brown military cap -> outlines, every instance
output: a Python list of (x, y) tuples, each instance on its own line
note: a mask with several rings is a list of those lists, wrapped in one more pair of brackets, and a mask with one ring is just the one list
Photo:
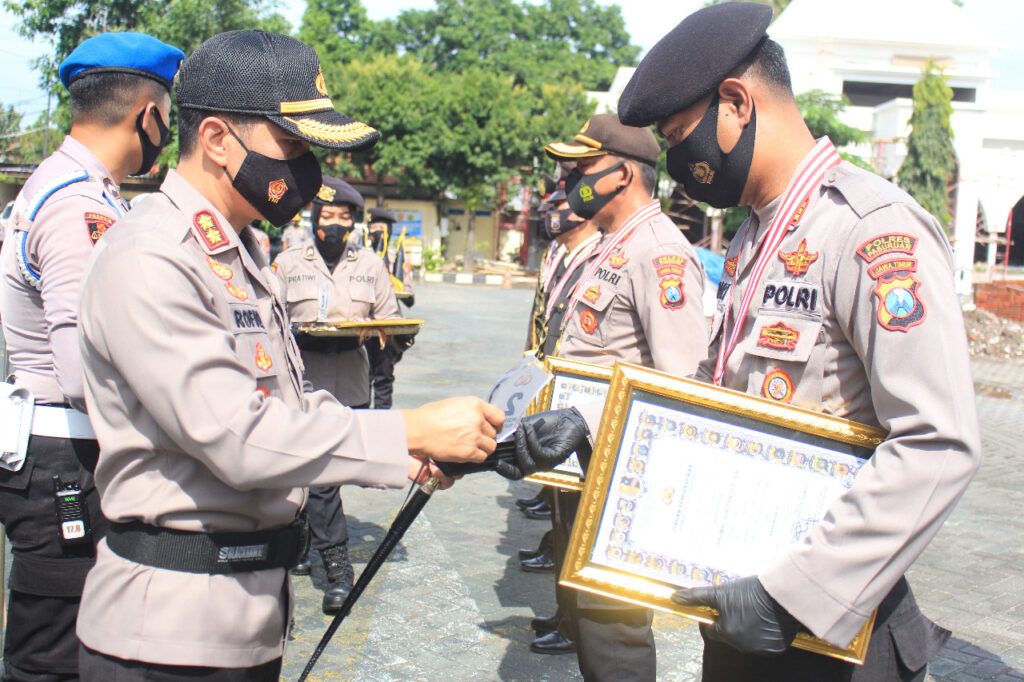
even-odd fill
[(571, 142), (555, 142), (545, 146), (545, 151), (551, 158), (561, 161), (595, 157), (611, 154), (635, 160), (656, 167), (660, 151), (660, 147), (653, 133), (648, 128), (636, 128), (623, 125), (615, 114), (600, 114), (591, 117)]

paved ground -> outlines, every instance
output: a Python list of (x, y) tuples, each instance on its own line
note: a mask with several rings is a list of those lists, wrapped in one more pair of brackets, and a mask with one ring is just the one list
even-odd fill
[[(529, 653), (529, 620), (536, 615), (549, 615), (553, 608), (553, 578), (519, 572), (514, 555), (518, 548), (535, 546), (546, 524), (527, 520), (513, 508), (513, 498), (532, 494), (529, 486), (482, 474), (465, 480), (451, 490), (437, 494), (337, 636), (312, 677), (323, 680), (580, 680), (574, 656), (546, 657)], [(910, 575), (923, 608), (933, 619), (954, 631), (954, 639), (931, 668), (935, 681), (1024, 680), (1024, 521), (1024, 454), (1015, 431), (1024, 420), (1024, 364), (975, 362), (986, 462), (966, 497)], [(531, 291), (448, 285), (419, 285), (415, 313), (428, 321), (417, 344), (400, 366), (396, 392), (403, 407), (454, 394), (485, 395), (494, 379), (517, 358), (525, 332), (525, 322)], [(345, 489), (343, 493), (352, 524), (357, 573), (378, 543), (402, 499), (402, 493)], [(656, 624), (661, 680), (699, 680), (700, 639), (695, 628), (678, 618), (658, 617)], [(295, 581), (297, 598), (295, 639), (286, 656), (285, 679), (296, 679), (328, 620), (319, 614), (319, 596), (307, 578)]]

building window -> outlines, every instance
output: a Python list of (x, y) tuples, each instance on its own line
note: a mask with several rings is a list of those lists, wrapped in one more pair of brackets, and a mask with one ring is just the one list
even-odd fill
[[(849, 100), (852, 106), (874, 107), (896, 98), (912, 99), (913, 84), (899, 84), (856, 81), (843, 81), (843, 93)], [(972, 88), (953, 88), (953, 101), (973, 103), (976, 99), (976, 90)]]

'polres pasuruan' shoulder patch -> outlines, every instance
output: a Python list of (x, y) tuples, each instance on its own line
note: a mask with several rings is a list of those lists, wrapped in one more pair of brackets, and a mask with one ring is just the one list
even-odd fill
[(98, 212), (84, 212), (84, 219), (91, 241), (95, 244), (105, 232), (108, 229), (114, 224), (115, 220), (114, 218)]
[(901, 253), (912, 255), (916, 249), (918, 239), (913, 236), (901, 233), (887, 233), (871, 238), (859, 246), (856, 252), (864, 261), (869, 263), (883, 256), (893, 253)]

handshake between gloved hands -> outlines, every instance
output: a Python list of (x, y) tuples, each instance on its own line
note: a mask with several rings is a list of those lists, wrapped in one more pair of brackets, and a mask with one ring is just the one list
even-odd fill
[(457, 476), (485, 471), (494, 471), (507, 479), (518, 480), (532, 474), (550, 470), (562, 463), (574, 452), (581, 454), (586, 458), (590, 455), (589, 430), (583, 417), (574, 407), (541, 413), (525, 417), (519, 423), (512, 439), (498, 444), (494, 452), (481, 463), (464, 463), (436, 462), (437, 466), (448, 476)]

